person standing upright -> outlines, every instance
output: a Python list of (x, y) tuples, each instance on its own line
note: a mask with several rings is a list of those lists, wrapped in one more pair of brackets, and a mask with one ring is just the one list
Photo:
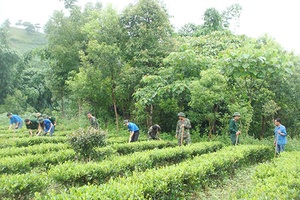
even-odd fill
[(7, 116), (10, 120), (10, 125), (8, 129), (11, 129), (13, 126), (14, 124), (14, 129), (21, 129), (23, 124), (22, 118), (19, 116), (11, 113), (7, 113)]
[(276, 153), (280, 154), (279, 153), (284, 151), (285, 150), (285, 146), (287, 143), (287, 134), (285, 126), (281, 124), (281, 120), (280, 118), (276, 118), (274, 122), (275, 124), (274, 136), (275, 135), (274, 145), (276, 145)]
[(136, 142), (138, 140), (139, 134), (139, 130), (138, 126), (134, 123), (133, 122), (129, 122), (129, 120), (124, 120), (124, 125), (127, 126), (128, 129), (130, 134), (129, 137), (129, 141), (127, 142)]
[(87, 115), (88, 118), (90, 122), (90, 127), (91, 127), (97, 130), (99, 129), (99, 125), (97, 119), (90, 113), (92, 112), (88, 112)]
[(190, 144), (191, 142), (190, 134), (191, 124), (189, 119), (184, 116), (186, 115), (182, 112), (181, 112), (179, 113), (178, 114), (179, 120), (177, 122), (176, 130), (176, 134), (175, 136), (178, 140), (178, 146), (181, 146), (183, 143), (184, 140), (186, 144)]
[(230, 137), (232, 144), (233, 145), (237, 145), (239, 143), (239, 139), (238, 137), (241, 133), (241, 131), (239, 131), (239, 126), (238, 122), (240, 118), (240, 114), (239, 112), (235, 112), (233, 115), (233, 117), (230, 121), (229, 126)]

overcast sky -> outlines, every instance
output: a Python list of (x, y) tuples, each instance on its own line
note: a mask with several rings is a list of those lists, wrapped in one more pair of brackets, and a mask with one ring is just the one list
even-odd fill
[[(166, 5), (169, 14), (174, 17), (170, 19), (175, 28), (179, 28), (185, 24), (191, 22), (191, 23), (202, 24), (203, 15), (206, 9), (213, 7), (220, 11), (222, 11), (231, 5), (237, 3), (241, 5), (242, 9), (239, 28), (234, 31), (238, 34), (245, 34), (251, 37), (257, 37), (266, 34), (270, 35), (272, 37), (286, 49), (290, 51), (293, 50), (298, 54), (300, 54), (300, 30), (299, 26), (300, 14), (300, 1), (296, 0), (225, 0), (162, 0)], [(19, 20), (28, 21), (34, 24), (37, 23), (44, 25), (52, 15), (54, 10), (62, 10), (64, 7), (62, 2), (58, 0), (0, 0), (0, 23), (3, 23), (7, 18), (13, 24)], [(109, 1), (120, 13), (124, 7), (130, 3), (136, 2), (136, 0), (99, 0), (106, 5)], [(78, 0), (79, 4), (82, 6), (89, 2), (95, 2), (98, 0)]]

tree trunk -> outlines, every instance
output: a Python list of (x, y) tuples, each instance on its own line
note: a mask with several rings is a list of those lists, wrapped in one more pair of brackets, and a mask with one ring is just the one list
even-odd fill
[(261, 127), (260, 139), (263, 139), (264, 138), (264, 134), (266, 127), (266, 122), (265, 117), (266, 116), (262, 115), (261, 121), (261, 125), (262, 129)]
[(80, 121), (80, 116), (82, 116), (82, 110), (81, 101), (82, 100), (78, 99), (78, 124), (80, 125), (81, 124)]
[(62, 92), (61, 90), (62, 93), (61, 98), (61, 108), (62, 118), (66, 117), (65, 116), (65, 112), (64, 101), (64, 91), (62, 88)]
[(116, 103), (114, 91), (112, 88), (112, 98), (114, 109), (116, 121), (116, 127), (117, 131), (119, 131), (118, 118), (117, 108)]
[(150, 105), (150, 109), (149, 122), (148, 127), (152, 125), (153, 123), (153, 104)]

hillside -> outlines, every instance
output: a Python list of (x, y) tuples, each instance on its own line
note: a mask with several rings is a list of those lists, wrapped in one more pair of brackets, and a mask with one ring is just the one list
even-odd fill
[(22, 54), (29, 51), (33, 49), (44, 45), (47, 44), (47, 41), (45, 37), (45, 34), (38, 32), (28, 32), (24, 29), (19, 28), (15, 27), (10, 27), (9, 30), (9, 39), (11, 48), (15, 50), (19, 53)]

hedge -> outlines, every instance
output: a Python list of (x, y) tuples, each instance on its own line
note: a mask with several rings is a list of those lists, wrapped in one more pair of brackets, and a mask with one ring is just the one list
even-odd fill
[(280, 154), (280, 156), (269, 163), (265, 163), (260, 165), (256, 167), (255, 172), (252, 178), (253, 184), (245, 189), (240, 189), (237, 194), (234, 198), (239, 199), (249, 199), (247, 198), (256, 199), (300, 199), (300, 175), (299, 177), (300, 170), (300, 166), (299, 162), (300, 158), (300, 152), (285, 152)]
[(43, 195), (36, 193), (36, 199), (120, 199), (181, 199), (185, 198), (185, 194), (191, 190), (201, 186), (203, 187), (209, 184), (214, 180), (223, 178), (233, 173), (236, 168), (254, 163), (263, 161), (271, 158), (274, 150), (265, 146), (254, 146), (231, 146), (216, 152), (195, 157), (194, 159), (183, 162), (179, 164), (160, 168), (161, 169), (151, 169), (144, 172), (136, 172), (131, 176), (112, 179), (106, 184), (98, 186), (91, 185), (78, 188), (71, 188), (69, 192), (65, 192), (60, 194), (50, 193), (47, 195)]
[(70, 146), (64, 143), (46, 143), (44, 144), (39, 144), (26, 147), (11, 147), (0, 149), (0, 157), (17, 156), (21, 155), (25, 155), (32, 154), (32, 155), (39, 154), (43, 154), (55, 151), (65, 150), (64, 149), (70, 148)]
[(134, 153), (126, 156), (121, 156), (112, 158), (108, 161), (98, 162), (92, 162), (84, 164), (80, 163), (68, 162), (54, 167), (49, 170), (48, 175), (57, 182), (63, 183), (65, 185), (73, 185), (96, 184), (100, 184), (105, 182), (111, 178), (130, 174), (134, 171), (142, 171), (148, 168), (153, 168), (158, 166), (167, 165), (178, 163), (186, 159), (202, 154), (216, 151), (218, 149), (222, 148), (222, 144), (219, 142), (210, 143), (206, 142), (207, 143), (196, 143), (192, 145), (180, 148), (180, 147), (173, 148), (157, 149), (153, 150)]

